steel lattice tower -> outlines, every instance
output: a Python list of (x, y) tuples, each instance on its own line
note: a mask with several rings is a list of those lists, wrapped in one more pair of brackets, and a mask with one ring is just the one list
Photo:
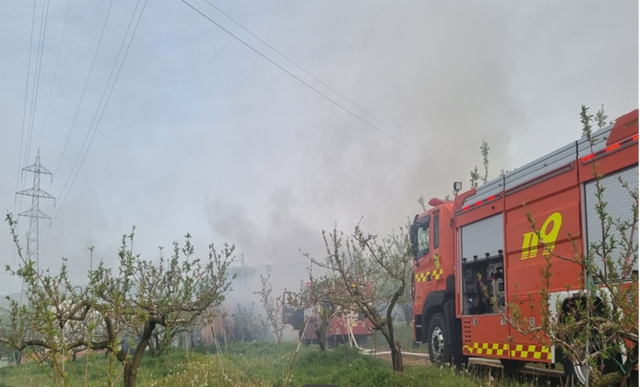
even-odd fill
[(55, 205), (55, 198), (48, 193), (40, 189), (40, 175), (45, 174), (52, 175), (52, 173), (40, 164), (39, 150), (38, 150), (35, 164), (28, 166), (21, 170), (34, 173), (33, 188), (31, 188), (17, 192), (16, 194), (32, 197), (32, 205), (30, 209), (19, 214), (19, 216), (23, 216), (31, 219), (29, 231), (27, 237), (27, 259), (31, 259), (35, 261), (38, 272), (40, 271), (39, 260), (39, 218), (51, 219), (49, 216), (39, 209), (39, 198), (54, 199)]

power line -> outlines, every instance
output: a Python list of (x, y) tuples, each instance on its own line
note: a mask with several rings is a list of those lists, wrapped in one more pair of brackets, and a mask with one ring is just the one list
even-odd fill
[(42, 66), (42, 63), (46, 38), (46, 33), (48, 20), (49, 0), (46, 0), (46, 11), (45, 8), (45, 4), (43, 1), (43, 8), (41, 20), (40, 37), (38, 51), (38, 55), (36, 61), (36, 68), (37, 73), (34, 82), (34, 90), (32, 93), (32, 104), (30, 126), (28, 139), (27, 152), (25, 163), (29, 158), (31, 145), (35, 123), (35, 117), (37, 108), (37, 104)]
[(122, 42), (120, 48), (104, 90), (86, 136), (85, 137), (85, 143), (99, 111), (100, 113), (96, 124), (79, 166), (76, 171), (75, 175), (59, 208), (57, 213), (54, 217), (52, 222), (55, 221), (60, 213), (73, 186), (85, 159), (101, 121), (104, 113), (108, 104), (114, 88), (116, 84), (125, 61), (146, 6), (148, 0), (145, 1), (139, 15), (125, 51), (106, 99), (101, 111), (100, 110), (100, 106), (109, 87), (109, 83), (113, 75), (126, 40), (128, 34), (135, 18), (135, 15), (141, 0), (138, 0)]
[(248, 33), (275, 52), (290, 63), (330, 90), (338, 95), (371, 117), (385, 126), (408, 140), (413, 141), (412, 139), (392, 127), (388, 124), (377, 117), (342, 94), (306, 70), (275, 48), (248, 29), (212, 3), (208, 0), (205, 0), (208, 4), (233, 22)]
[[(27, 113), (27, 102), (28, 98), (29, 82), (31, 66), (31, 60), (33, 40), (33, 34), (35, 23), (35, 15), (36, 1), (34, 0), (33, 10), (32, 15), (32, 24), (30, 42), (29, 56), (27, 70), (27, 75), (25, 91), (25, 95), (22, 127), (20, 149), (19, 155), (18, 170), (18, 174), (16, 187), (16, 191), (18, 191), (20, 186), (20, 178), (22, 175), (21, 171), (23, 163), (22, 159), (22, 155), (24, 146), (24, 140), (25, 128)], [(17, 196), (14, 202), (14, 213), (17, 209)]]
[(399, 140), (351, 111), (301, 79), (253, 47), (225, 28), (199, 10), (190, 4), (185, 0), (180, 0), (184, 3), (205, 18), (228, 34), (253, 51), (283, 71), (318, 94), (338, 107), (359, 120), (368, 126), (403, 146), (419, 155), (422, 155), (418, 150)]
[[(102, 28), (98, 43), (93, 57), (89, 72), (86, 79), (78, 106), (76, 110), (72, 124), (70, 129), (57, 165), (53, 175), (55, 175), (61, 163), (63, 157), (65, 153), (78, 116), (90, 79), (104, 34), (109, 18), (114, 0), (111, 0)], [(81, 156), (87, 140), (87, 138), (91, 130), (91, 124), (88, 129), (85, 138), (72, 167), (68, 177), (58, 197), (62, 197), (63, 194), (72, 177)], [(58, 214), (67, 197), (71, 187), (70, 187), (58, 211)], [(53, 218), (52, 223), (57, 218), (57, 214)], [(99, 109), (99, 102), (97, 109)], [(75, 176), (73, 180), (75, 181)]]
[(1, 289), (9, 293), (13, 293), (12, 287), (11, 289), (10, 287), (0, 284), (0, 289)]
[[(28, 56), (27, 76), (25, 90), (25, 95), (22, 126), (21, 133), (21, 139), (19, 155), (18, 170), (16, 185), (16, 192), (19, 190), (22, 173), (22, 157), (24, 145), (25, 128), (27, 113), (27, 106), (31, 65), (31, 61), (33, 42), (33, 34), (35, 26), (36, 0), (34, 0), (33, 3), (32, 20), (32, 24), (30, 36), (29, 57)], [(14, 213), (17, 213), (21, 207), (22, 201), (22, 195), (20, 198), (20, 208), (18, 204), (17, 194), (14, 200)], [(15, 245), (13, 245), (12, 249), (13, 263), (11, 263), (15, 266), (17, 255), (17, 250)], [(19, 222), (17, 228), (17, 232), (19, 232)], [(13, 276), (12, 278), (12, 285), (13, 283)], [(22, 285), (23, 287), (23, 280)]]
[[(80, 108), (84, 98), (85, 94), (93, 69), (95, 62), (103, 37), (106, 26), (108, 21), (112, 6), (114, 0), (111, 0), (110, 3), (107, 14), (105, 18), (96, 50), (91, 64), (89, 73), (87, 77), (75, 115), (61, 155), (57, 165), (54, 171), (54, 176), (56, 174), (61, 162), (65, 152), (68, 144), (77, 119)], [(68, 179), (64, 186), (63, 191), (67, 184), (72, 174), (76, 164), (74, 162), (74, 165)], [(80, 149), (79, 155), (81, 154), (82, 148)], [(77, 164), (77, 157), (76, 162)]]
[(55, 66), (53, 79), (49, 96), (49, 98), (45, 114), (42, 131), (38, 145), (38, 148), (40, 148), (46, 127), (48, 116), (54, 88), (57, 77), (57, 73), (62, 49), (62, 46), (64, 39), (65, 34), (70, 2), (70, 0), (67, 0), (67, 5), (60, 43), (58, 48), (58, 52)]
[[(53, 80), (52, 80), (50, 92), (42, 128), (41, 134), (38, 145), (38, 149), (40, 149), (46, 128), (52, 97), (54, 93), (54, 88), (56, 83), (60, 57), (62, 51), (62, 47), (64, 40), (70, 5), (70, 0), (67, 0), (67, 4), (61, 37), (58, 49), (57, 57), (54, 72)], [(47, 236), (45, 242), (45, 246), (42, 253), (42, 258), (44, 259), (46, 252), (46, 248), (50, 234), (51, 228), (51, 222), (49, 222), (49, 226), (47, 229)], [(49, 202), (47, 202), (46, 209), (48, 213)], [(54, 212), (55, 210), (55, 200), (54, 202)]]

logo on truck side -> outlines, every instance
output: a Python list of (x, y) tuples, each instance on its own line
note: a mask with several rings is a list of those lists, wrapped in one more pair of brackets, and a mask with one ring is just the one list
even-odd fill
[(539, 234), (533, 231), (523, 234), (522, 256), (521, 257), (522, 260), (526, 259), (535, 258), (538, 254), (538, 248), (539, 242), (543, 242), (544, 246), (543, 256), (549, 255), (553, 252), (562, 222), (562, 216), (559, 212), (555, 212), (548, 217), (539, 231)]

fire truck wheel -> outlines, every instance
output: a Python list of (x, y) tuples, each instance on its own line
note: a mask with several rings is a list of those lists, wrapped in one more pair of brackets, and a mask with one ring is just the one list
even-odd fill
[[(573, 376), (575, 381), (582, 385), (585, 385), (587, 381), (588, 367), (574, 362), (570, 359), (566, 358), (563, 361), (563, 365), (565, 376), (569, 378)], [(601, 375), (603, 375), (618, 371), (618, 364), (622, 364), (622, 355), (619, 353), (610, 358), (605, 360), (599, 359), (597, 361), (601, 369)], [(590, 352), (593, 353), (600, 351), (600, 348), (590, 348)]]
[(446, 325), (444, 317), (442, 313), (437, 313), (433, 315), (429, 324), (428, 335), (428, 349), (431, 363), (435, 365), (443, 365), (450, 359), (449, 339), (448, 327)]
[[(569, 378), (573, 377), (575, 381), (582, 385), (586, 384), (588, 376), (588, 366), (582, 365), (578, 362), (574, 362), (572, 359), (564, 358), (563, 365), (565, 376)], [(622, 354), (619, 352), (607, 359), (597, 358), (596, 361), (599, 367), (602, 375), (617, 371), (622, 363)], [(591, 336), (597, 338), (592, 341), (589, 350), (590, 354), (598, 353), (602, 351), (599, 345), (600, 341), (597, 337), (602, 334), (595, 329)], [(563, 317), (573, 312), (576, 321), (582, 320), (574, 305), (569, 304), (563, 307), (564, 311)], [(596, 308), (594, 313), (600, 316), (604, 316), (601, 306), (600, 301), (596, 299)], [(585, 349), (582, 349), (581, 360), (586, 356)]]
[(517, 371), (521, 370), (526, 366), (526, 362), (522, 361), (515, 360), (509, 359), (500, 359), (500, 361), (502, 365), (505, 370)]
[(368, 335), (355, 335), (356, 343), (360, 346), (366, 345), (368, 340)]

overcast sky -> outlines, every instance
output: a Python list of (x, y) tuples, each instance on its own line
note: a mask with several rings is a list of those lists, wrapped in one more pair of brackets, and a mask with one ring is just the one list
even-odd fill
[[(522, 165), (580, 137), (579, 109), (584, 103), (595, 111), (603, 104), (611, 120), (638, 107), (638, 1), (223, 1), (209, 0), (161, 1), (0, 0), (0, 208), (14, 214), (30, 209), (30, 198), (16, 199), (15, 192), (33, 186), (33, 175), (19, 170), (34, 163), (38, 148), (42, 164), (55, 175), (42, 177), (41, 188), (56, 197), (56, 201), (41, 199), (40, 206), (54, 221), (40, 220), (40, 266), (58, 271), (62, 257), (68, 257), (73, 280), (81, 284), (89, 265), (89, 246), (95, 246), (94, 258), (114, 267), (121, 236), (136, 226), (135, 251), (148, 259), (158, 258), (158, 245), (168, 248), (190, 231), (198, 254), (204, 257), (208, 244), (235, 243), (247, 264), (256, 267), (273, 264), (277, 290), (300, 282), (307, 262), (298, 249), (322, 255), (321, 230), (337, 226), (348, 232), (361, 218), (364, 229), (382, 235), (393, 231), (420, 210), (417, 198), (449, 195), (454, 180), (469, 186), (469, 170), (482, 166), (480, 143), (486, 138), (490, 147), (490, 177)], [(6, 222), (0, 229), (0, 265), (17, 263)], [(20, 290), (20, 281), (1, 272), (0, 294)], [(19, 230), (24, 246), (30, 220), (21, 216)]]

